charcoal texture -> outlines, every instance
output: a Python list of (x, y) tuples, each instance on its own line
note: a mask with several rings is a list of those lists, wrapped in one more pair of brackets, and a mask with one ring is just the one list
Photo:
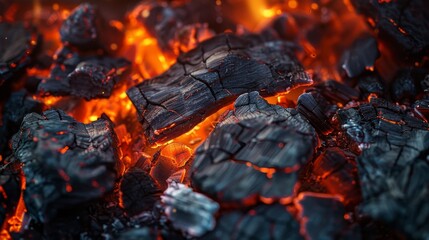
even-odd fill
[(429, 45), (429, 20), (427, 16), (429, 15), (429, 3), (424, 0), (402, 1), (383, 1), (361, 0), (352, 0), (351, 2), (359, 12), (367, 17), (374, 23), (374, 28), (378, 30), (380, 38), (391, 47), (392, 52), (407, 56), (416, 57), (420, 57), (427, 53)]
[(245, 199), (249, 201), (258, 197), (278, 199), (279, 198), (291, 198), (297, 181), (299, 170), (312, 156), (317, 140), (314, 129), (293, 109), (287, 109), (270, 105), (260, 97), (258, 92), (242, 95), (237, 99), (234, 112), (228, 113), (224, 124), (220, 123), (201, 146), (196, 150), (194, 162), (192, 168), (192, 185), (202, 192), (216, 199), (222, 203), (239, 203), (244, 204)]
[(427, 161), (429, 141), (429, 131), (414, 130), (402, 143), (393, 144), (386, 140), (381, 140), (374, 144), (368, 149), (366, 149), (358, 159), (358, 165), (363, 197), (363, 202), (360, 207), (362, 213), (371, 217), (389, 224), (395, 228), (400, 230), (412, 239), (426, 239), (429, 235), (429, 205), (427, 200), (429, 196), (429, 167)]
[(377, 73), (370, 73), (372, 74), (367, 74), (363, 76), (358, 78), (357, 86), (361, 92), (361, 96), (364, 100), (365, 99), (371, 94), (375, 94), (375, 95), (380, 97), (384, 97), (385, 92), (386, 88), (385, 84), (383, 80)]
[(47, 79), (43, 79), (38, 86), (38, 90), (42, 95), (65, 96), (70, 95), (80, 97), (89, 100), (95, 98), (107, 98), (110, 96), (115, 84), (119, 81), (121, 74), (130, 66), (130, 62), (122, 58), (114, 58), (106, 56), (83, 56), (77, 52), (67, 47), (62, 47), (56, 54), (54, 63), (51, 69), (50, 75)]
[(256, 44), (243, 37), (226, 34), (222, 34), (201, 43), (198, 47), (187, 53), (179, 56), (176, 63), (169, 70), (157, 77), (143, 82), (127, 91), (128, 95), (137, 109), (142, 123), (147, 141), (152, 144), (156, 142), (164, 142), (185, 133), (208, 116), (230, 103), (241, 94), (252, 91), (259, 91), (264, 97), (289, 90), (302, 85), (309, 85), (312, 81), (295, 58), (290, 45), (284, 42), (269, 42)]
[(161, 190), (159, 186), (153, 178), (146, 172), (138, 168), (130, 168), (124, 175), (121, 180), (120, 185), (120, 198), (122, 203), (122, 207), (124, 208), (126, 213), (130, 216), (136, 215), (144, 211), (151, 210), (153, 207), (156, 201), (158, 201), (161, 194)]
[(299, 225), (293, 217), (287, 210), (285, 206), (278, 204), (271, 205), (260, 205), (250, 209), (247, 211), (233, 211), (225, 213), (218, 219), (218, 223), (214, 231), (204, 236), (204, 239), (223, 239), (227, 240), (250, 239), (260, 240), (267, 239), (279, 239), (297, 240), (304, 239), (300, 234), (299, 229)]
[(418, 96), (418, 95), (423, 93), (424, 89), (424, 80), (427, 74), (428, 74), (428, 70), (421, 69), (415, 68), (410, 68), (408, 69), (403, 69), (398, 72), (394, 79), (392, 83), (391, 89), (391, 93), (393, 100), (402, 103), (410, 103), (414, 101)]
[(24, 192), (24, 199), (28, 212), (39, 221), (47, 222), (55, 217), (58, 212), (103, 196), (107, 191), (112, 191), (119, 165), (116, 144), (117, 140), (111, 122), (105, 117), (89, 124), (81, 124), (60, 110), (48, 110), (41, 115), (33, 113), (28, 115), (24, 118), (20, 131), (13, 138), (13, 151), (15, 156), (21, 162), (26, 181), (26, 188)]
[(312, 125), (318, 132), (324, 135), (331, 133), (334, 130), (330, 122), (326, 113), (327, 108), (329, 104), (327, 100), (319, 93), (315, 92), (310, 93), (305, 93), (299, 96), (297, 109)]
[(38, 37), (34, 28), (28, 26), (23, 23), (16, 23), (0, 22), (0, 87), (6, 81), (16, 78), (16, 74), (27, 66), (31, 61), (31, 57), (38, 43)]

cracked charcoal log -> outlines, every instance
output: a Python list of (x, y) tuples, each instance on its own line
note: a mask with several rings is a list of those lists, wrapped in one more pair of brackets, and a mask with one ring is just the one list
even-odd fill
[(428, 73), (427, 70), (414, 68), (409, 69), (400, 70), (393, 81), (392, 86), (391, 93), (393, 100), (400, 102), (413, 102), (418, 94), (422, 94), (422, 90), (425, 88), (420, 88), (422, 80), (424, 82), (425, 77)]
[(357, 85), (362, 95), (361, 97), (364, 99), (367, 99), (369, 95), (374, 94), (379, 97), (384, 97), (385, 87), (385, 83), (377, 73), (370, 73), (358, 78), (358, 80)]
[(351, 47), (343, 53), (342, 57), (340, 61), (341, 70), (350, 78), (354, 78), (362, 74), (366, 71), (373, 69), (376, 60), (380, 54), (377, 46), (377, 42), (375, 38), (371, 36), (362, 36), (354, 41)]
[(49, 78), (42, 80), (38, 87), (38, 91), (43, 95), (64, 96), (71, 95), (81, 97), (89, 100), (95, 98), (109, 98), (114, 86), (119, 80), (120, 75), (130, 66), (129, 62), (122, 58), (114, 58), (102, 56), (83, 56), (67, 47), (62, 47), (56, 54), (54, 63)]
[(317, 90), (316, 91), (323, 95), (330, 103), (335, 104), (339, 103), (346, 104), (350, 102), (350, 101), (357, 100), (359, 97), (359, 93), (357, 90), (337, 81), (331, 80), (327, 80), (329, 81), (323, 81), (323, 82), (316, 85), (313, 87)]
[(29, 27), (22, 23), (14, 23), (0, 22), (0, 87), (6, 81), (16, 78), (16, 74), (21, 70), (25, 68), (30, 62), (30, 58), (38, 43), (38, 37), (36, 33), (34, 28)]
[(368, 145), (377, 141), (381, 138), (385, 138), (394, 145), (397, 144), (402, 144), (407, 138), (412, 130), (417, 129), (428, 129), (428, 124), (425, 122), (407, 113), (397, 105), (380, 98), (371, 98), (369, 103), (361, 105), (357, 107), (346, 109), (342, 109), (338, 111), (338, 118), (343, 128), (346, 132), (348, 136), (363, 147), (368, 147)]
[(155, 78), (143, 82), (128, 90), (127, 94), (137, 109), (149, 143), (164, 142), (180, 135), (190, 130), (205, 118), (230, 103), (241, 94), (252, 91), (259, 91), (262, 95), (267, 96), (286, 91), (302, 85), (309, 85), (312, 81), (295, 58), (287, 42), (270, 42), (252, 46), (248, 39), (228, 34), (222, 34), (204, 42), (195, 49), (179, 57), (176, 63), (165, 73)]
[(156, 182), (148, 173), (141, 169), (137, 168), (130, 168), (124, 175), (121, 180), (119, 188), (120, 188), (120, 197), (122, 205), (126, 212), (129, 216), (133, 216), (145, 211), (152, 209), (156, 201), (158, 201), (161, 194), (161, 190), (159, 186)]
[(161, 197), (161, 201), (165, 207), (165, 213), (167, 217), (172, 223), (174, 227), (189, 236), (196, 237), (200, 237), (209, 231), (213, 230), (215, 226), (214, 214), (219, 210), (219, 204), (199, 193), (194, 192), (191, 188), (179, 183), (171, 182)]
[(217, 225), (214, 231), (204, 236), (204, 239), (223, 239), (227, 240), (246, 239), (253, 239), (258, 240), (269, 239), (278, 240), (285, 239), (286, 235), (288, 240), (300, 240), (304, 239), (300, 234), (299, 229), (299, 225), (293, 217), (288, 211), (285, 206), (278, 204), (271, 205), (259, 205), (247, 211), (237, 211), (227, 212), (221, 215), (217, 221)]
[(314, 93), (306, 93), (299, 95), (297, 109), (312, 125), (318, 132), (324, 135), (331, 133), (333, 129), (329, 120), (325, 113), (328, 105), (329, 105), (326, 100), (321, 94), (312, 92)]
[(424, 0), (402, 1), (382, 1), (360, 0), (353, 0), (352, 3), (360, 13), (368, 17), (368, 21), (373, 23), (373, 27), (378, 30), (380, 38), (391, 48), (392, 52), (407, 56), (415, 57), (419, 57), (427, 54), (429, 43), (429, 20), (427, 17), (429, 14), (429, 7), (428, 2)]
[(4, 104), (2, 124), (0, 127), (0, 156), (7, 157), (11, 152), (8, 143), (12, 137), (19, 129), (22, 121), (25, 115), (32, 112), (40, 113), (42, 112), (43, 104), (33, 99), (29, 96), (25, 90), (20, 90), (20, 91), (12, 93), (5, 105)]
[(314, 162), (313, 171), (315, 175), (321, 178), (321, 184), (332, 194), (337, 194), (343, 197), (343, 203), (347, 206), (354, 207), (361, 199), (360, 187), (358, 181), (357, 170), (355, 160), (355, 155), (335, 147), (326, 149)]
[[(195, 188), (225, 204), (251, 204), (258, 201), (258, 197), (277, 199), (281, 198), (286, 199), (290, 198), (297, 183), (298, 171), (312, 156), (317, 142), (317, 138), (314, 129), (293, 109), (281, 109), (275, 106), (271, 106), (257, 94), (250, 93), (240, 96), (236, 102), (234, 113), (228, 113), (225, 124), (220, 123), (200, 147), (196, 151), (191, 174), (192, 184)], [(230, 120), (235, 118), (239, 121)]]
[(295, 200), (295, 204), (298, 209), (298, 217), (301, 227), (301, 232), (308, 240), (317, 239), (338, 239), (346, 228), (347, 224), (344, 218), (345, 212), (346, 214), (344, 207), (339, 198), (332, 195), (314, 193), (304, 192), (299, 195)]
[(70, 44), (82, 50), (92, 50), (95, 48), (100, 48), (111, 53), (121, 48), (124, 34), (117, 28), (106, 21), (95, 6), (87, 3), (84, 3), (75, 8), (67, 19), (63, 23), (60, 29), (61, 40), (66, 43)]
[(382, 221), (403, 232), (413, 239), (425, 239), (429, 234), (429, 205), (427, 200), (429, 196), (429, 167), (427, 163), (427, 159), (429, 142), (429, 132), (425, 131), (417, 130), (411, 133), (401, 144), (392, 144), (388, 141), (383, 139), (372, 145), (371, 148), (364, 150), (362, 154), (358, 159), (358, 167), (364, 200), (360, 208), (363, 214), (368, 215), (374, 219)]
[(58, 212), (103, 196), (107, 191), (112, 191), (118, 168), (120, 172), (116, 144), (117, 140), (111, 122), (105, 116), (89, 124), (81, 124), (60, 110), (49, 110), (40, 115), (34, 113), (27, 115), (24, 119), (19, 133), (15, 134), (12, 145), (14, 154), (23, 165), (23, 171), (26, 178), (26, 188), (24, 192), (24, 199), (28, 212), (39, 221), (46, 222), (54, 218)]

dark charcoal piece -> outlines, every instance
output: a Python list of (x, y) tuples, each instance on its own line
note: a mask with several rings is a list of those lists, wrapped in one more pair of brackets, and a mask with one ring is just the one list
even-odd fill
[(152, 209), (156, 201), (158, 201), (161, 194), (162, 193), (160, 188), (154, 179), (146, 172), (138, 168), (130, 168), (124, 175), (120, 183), (120, 198), (122, 206), (126, 212), (129, 216), (133, 216), (145, 211)]
[(418, 117), (424, 120), (424, 121), (428, 121), (429, 119), (429, 99), (425, 98), (415, 102), (413, 106), (413, 113)]
[(277, 16), (270, 22), (266, 28), (265, 27), (262, 34), (264, 34), (268, 33), (269, 34), (273, 32), (277, 36), (281, 39), (291, 41), (295, 40), (298, 34), (298, 27), (296, 23), (295, 22), (294, 17), (288, 14), (284, 13), (278, 16)]
[(72, 11), (70, 15), (63, 23), (60, 30), (61, 40), (66, 43), (68, 43), (81, 49), (82, 50), (92, 50), (95, 48), (101, 48), (106, 51), (109, 52), (119, 49), (123, 41), (123, 33), (118, 29), (108, 23), (98, 11), (96, 7), (87, 3), (85, 3), (80, 5)]
[(0, 86), (6, 81), (13, 78), (18, 71), (23, 69), (28, 65), (30, 61), (30, 57), (36, 47), (38, 43), (38, 38), (35, 29), (24, 25), (23, 23), (14, 23), (0, 22)]
[(427, 53), (429, 45), (429, 20), (427, 17), (429, 14), (429, 6), (428, 2), (424, 0), (402, 1), (384, 1), (362, 0), (353, 0), (351, 1), (360, 13), (368, 17), (368, 21), (373, 23), (373, 27), (379, 31), (379, 35), (385, 42), (391, 46), (392, 52), (405, 54), (407, 56), (422, 56)]
[(385, 85), (382, 79), (375, 73), (371, 73), (358, 78), (358, 82), (357, 85), (362, 95), (362, 98), (366, 99), (370, 94), (375, 94), (376, 96), (383, 97), (384, 95), (385, 89)]
[(299, 229), (299, 225), (285, 207), (279, 204), (275, 204), (273, 205), (259, 205), (247, 211), (234, 211), (222, 214), (218, 220), (217, 225), (214, 231), (204, 236), (204, 239), (222, 239), (229, 240), (248, 239), (261, 240), (266, 239), (281, 240), (285, 239), (292, 240), (299, 240), (304, 239), (300, 234)]
[(23, 121), (20, 131), (14, 136), (12, 145), (14, 154), (23, 165), (23, 170), (26, 180), (26, 188), (24, 192), (24, 199), (28, 213), (40, 221), (47, 222), (52, 219), (59, 211), (99, 198), (112, 189), (116, 178), (116, 169), (119, 165), (116, 144), (117, 140), (111, 121), (104, 117), (89, 124), (81, 124), (61, 111), (49, 110), (40, 115), (33, 113), (26, 116)]
[(284, 92), (299, 86), (310, 84), (312, 81), (295, 58), (291, 47), (285, 42), (269, 42), (253, 46), (248, 39), (228, 34), (222, 34), (203, 42), (195, 49), (185, 54), (180, 55), (176, 63), (165, 73), (155, 78), (143, 82), (127, 91), (128, 95), (136, 107), (149, 143), (164, 142), (180, 135), (190, 130), (201, 121), (221, 108), (233, 102), (240, 94), (252, 91), (258, 91), (265, 96), (270, 96), (280, 92)]
[(318, 93), (305, 93), (300, 95), (298, 99), (298, 104), (297, 109), (312, 125), (318, 132), (324, 135), (331, 133), (333, 129), (329, 120), (325, 113), (325, 108), (328, 104), (325, 98)]
[(332, 80), (328, 80), (316, 85), (315, 87), (316, 91), (320, 93), (324, 97), (332, 104), (338, 104), (336, 103), (346, 104), (350, 102), (350, 101), (357, 100), (359, 97), (359, 92), (355, 89), (348, 86), (337, 81)]
[(327, 189), (329, 193), (341, 195), (346, 206), (354, 207), (361, 199), (360, 187), (358, 181), (357, 170), (355, 160), (355, 155), (335, 147), (326, 149), (314, 162), (313, 171), (315, 175), (321, 179), (321, 184)]
[(54, 63), (49, 78), (41, 81), (38, 87), (38, 91), (43, 95), (64, 96), (71, 95), (81, 97), (89, 100), (95, 98), (107, 98), (110, 96), (114, 86), (119, 80), (119, 76), (130, 66), (130, 62), (122, 58), (101, 57), (91, 56), (81, 56), (67, 47), (63, 47), (56, 54)]
[(353, 42), (352, 46), (347, 50), (343, 54), (340, 64), (341, 68), (349, 78), (353, 78), (360, 75), (366, 71), (374, 68), (375, 60), (380, 56), (379, 51), (377, 46), (377, 42), (375, 38), (371, 36), (362, 36)]
[(369, 144), (377, 142), (381, 138), (387, 139), (392, 145), (403, 144), (409, 136), (410, 132), (414, 129), (428, 129), (428, 124), (425, 122), (407, 113), (398, 106), (383, 99), (379, 98), (371, 98), (370, 103), (361, 105), (357, 107), (346, 109), (342, 109), (338, 111), (338, 117), (343, 129), (347, 132), (348, 136), (364, 148)]
[(362, 213), (371, 217), (389, 224), (407, 234), (409, 238), (416, 239), (425, 239), (429, 234), (429, 204), (427, 200), (429, 197), (429, 167), (427, 160), (429, 141), (429, 132), (425, 131), (415, 130), (400, 144), (391, 144), (389, 141), (381, 140), (376, 143), (370, 148), (364, 151), (358, 159), (358, 166), (364, 201), (361, 206)]
[(253, 204), (259, 197), (274, 200), (281, 198), (290, 199), (297, 182), (298, 172), (303, 164), (312, 158), (313, 152), (317, 142), (315, 131), (294, 109), (285, 109), (270, 105), (257, 94), (244, 94), (237, 99), (234, 112), (228, 113), (224, 124), (220, 123), (202, 145), (196, 150), (194, 162), (192, 168), (192, 185), (204, 193), (216, 199), (221, 203), (242, 204)]
[(298, 218), (301, 225), (301, 233), (303, 233), (307, 239), (313, 240), (318, 239), (338, 239), (347, 226), (347, 224), (344, 218), (345, 210), (339, 198), (331, 195), (313, 193), (303, 192), (296, 198), (295, 203), (299, 211)]
[(416, 69), (410, 68), (412, 69), (406, 69), (399, 71), (392, 83), (392, 87), (391, 91), (392, 97), (395, 101), (406, 102), (410, 102), (414, 101), (418, 94), (423, 93), (424, 88), (420, 88), (419, 85), (421, 86), (424, 82), (425, 76), (426, 78), (427, 71), (422, 69)]
[(2, 115), (3, 117), (0, 128), (0, 156), (3, 156), (3, 159), (11, 153), (9, 147), (8, 142), (12, 137), (19, 129), (22, 121), (25, 115), (32, 112), (38, 113), (42, 113), (43, 104), (35, 100), (28, 96), (26, 90), (22, 90), (12, 94), (6, 103), (5, 103)]

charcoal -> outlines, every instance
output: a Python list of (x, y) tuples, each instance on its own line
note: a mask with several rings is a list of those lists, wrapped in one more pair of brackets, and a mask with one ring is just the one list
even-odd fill
[(117, 140), (110, 120), (105, 116), (89, 124), (81, 124), (60, 110), (48, 110), (41, 115), (34, 113), (29, 114), (24, 118), (20, 131), (12, 138), (12, 146), (14, 154), (21, 163), (26, 181), (26, 188), (24, 192), (24, 199), (28, 213), (42, 222), (48, 222), (54, 218), (58, 212), (101, 197), (107, 192), (112, 191), (116, 177), (120, 170), (120, 164), (118, 160), (118, 151), (116, 147)]
[(356, 100), (359, 98), (359, 92), (356, 90), (346, 85), (334, 80), (329, 80), (318, 84), (315, 87), (317, 91), (331, 103), (334, 104), (340, 103), (342, 104), (346, 104), (351, 101)]
[(119, 76), (131, 65), (128, 61), (122, 58), (115, 58), (104, 56), (82, 56), (78, 53), (67, 47), (63, 47), (56, 53), (54, 63), (49, 78), (41, 80), (37, 90), (44, 96), (50, 95), (57, 96), (66, 96), (70, 95), (84, 98), (88, 100), (95, 98), (108, 98), (111, 94), (115, 84), (119, 81)]
[(337, 239), (342, 235), (342, 231), (348, 226), (344, 218), (345, 210), (339, 198), (331, 195), (313, 193), (303, 192), (296, 198), (295, 203), (299, 211), (298, 218), (301, 225), (301, 230), (307, 239)]
[(384, 96), (385, 88), (384, 82), (383, 81), (379, 76), (379, 75), (375, 73), (370, 73), (372, 74), (367, 74), (363, 76), (358, 78), (358, 80), (357, 85), (364, 99), (368, 98), (369, 95), (374, 94), (377, 96), (382, 97)]
[(408, 69), (400, 70), (393, 81), (392, 86), (391, 93), (393, 100), (400, 102), (413, 102), (418, 94), (422, 94), (421, 93), (422, 88), (419, 88), (420, 83), (425, 79), (426, 71), (421, 69), (414, 69), (412, 68)]
[(338, 118), (343, 130), (347, 133), (347, 135), (363, 148), (365, 148), (381, 139), (386, 138), (392, 145), (400, 144), (406, 140), (412, 130), (419, 129), (428, 129), (428, 124), (420, 119), (413, 116), (398, 106), (381, 98), (371, 98), (369, 103), (346, 109), (342, 109), (338, 111)]
[(422, 120), (427, 121), (429, 120), (429, 99), (425, 98), (424, 99), (418, 100), (413, 104), (413, 113), (414, 113), (416, 117), (420, 117)]
[(360, 188), (358, 181), (357, 170), (355, 160), (355, 155), (336, 147), (326, 149), (315, 161), (313, 168), (314, 175), (320, 178), (321, 184), (327, 189), (329, 193), (340, 195), (343, 199), (343, 203), (347, 206), (354, 207), (361, 199)]
[(143, 228), (132, 229), (121, 233), (118, 239), (121, 240), (139, 240), (143, 239), (148, 240), (156, 240), (157, 238), (156, 234), (150, 229), (146, 227), (141, 227)]
[(121, 180), (120, 185), (120, 197), (122, 205), (126, 212), (129, 216), (133, 216), (145, 211), (152, 209), (156, 201), (158, 201), (161, 194), (161, 190), (157, 183), (148, 173), (141, 169), (137, 168), (130, 168), (124, 175)]
[(178, 57), (177, 62), (168, 71), (157, 77), (147, 80), (128, 90), (127, 94), (137, 109), (143, 126), (145, 135), (149, 143), (163, 142), (179, 136), (190, 130), (201, 121), (221, 108), (233, 102), (240, 94), (252, 91), (258, 91), (264, 96), (269, 96), (292, 89), (299, 86), (310, 84), (312, 81), (295, 58), (287, 42), (271, 42), (254, 45), (247, 39), (229, 34), (222, 34), (203, 42), (195, 49)]
[(299, 225), (288, 211), (285, 206), (278, 204), (274, 204), (272, 205), (259, 205), (246, 211), (240, 210), (233, 211), (222, 214), (217, 221), (217, 225), (214, 231), (204, 236), (204, 239), (223, 239), (227, 240), (240, 239), (253, 239), (257, 240), (261, 239), (279, 239), (297, 240), (304, 239), (300, 234)]
[(325, 112), (325, 108), (328, 104), (325, 98), (318, 93), (304, 93), (299, 96), (297, 109), (312, 125), (320, 134), (326, 135), (332, 132), (333, 128)]
[[(290, 199), (296, 186), (299, 169), (311, 159), (317, 142), (315, 131), (294, 109), (282, 109), (275, 106), (271, 106), (257, 94), (244, 94), (236, 101), (234, 113), (227, 113), (226, 124), (220, 123), (196, 151), (191, 173), (192, 184), (195, 188), (222, 203), (233, 205), (240, 204), (251, 204), (259, 198), (275, 200), (281, 199)], [(235, 123), (234, 118), (239, 120)], [(273, 114), (271, 117), (266, 114)]]
[(39, 41), (35, 29), (22, 23), (16, 23), (0, 22), (0, 87), (4, 82), (17, 78), (16, 74), (21, 70), (28, 66), (31, 61), (31, 57)]
[(358, 76), (365, 72), (365, 71), (373, 69), (376, 60), (380, 54), (377, 46), (377, 42), (375, 38), (371, 36), (362, 36), (354, 41), (351, 47), (343, 53), (342, 57), (340, 61), (341, 69), (349, 78), (353, 78)]
[(368, 149), (364, 150), (362, 154), (358, 159), (358, 168), (362, 189), (363, 201), (360, 207), (361, 213), (375, 219), (386, 223), (406, 234), (409, 238), (416, 239), (426, 239), (429, 235), (429, 206), (427, 200), (429, 196), (429, 167), (427, 163), (427, 158), (429, 142), (429, 131), (415, 130), (400, 144), (393, 145), (384, 138), (374, 144)]
[(194, 237), (200, 237), (209, 231), (213, 230), (215, 226), (214, 214), (218, 211), (219, 207), (217, 203), (203, 195), (195, 192), (190, 188), (182, 184), (174, 182), (171, 182), (166, 190), (161, 197), (161, 201), (165, 206), (165, 213), (176, 229), (180, 230), (187, 235)]
[(294, 17), (289, 14), (285, 13), (280, 15), (273, 18), (273, 19), (264, 30), (262, 34), (273, 31), (280, 39), (291, 41), (295, 40), (295, 39), (298, 34), (298, 28), (295, 22)]
[(63, 23), (60, 29), (61, 40), (65, 43), (69, 44), (83, 50), (92, 50), (95, 48), (100, 48), (108, 53), (119, 49), (122, 44), (124, 34), (118, 29), (107, 22), (95, 6), (87, 3), (83, 3), (74, 9), (69, 16)]
[(12, 93), (8, 100), (5, 104), (3, 111), (3, 115), (2, 124), (0, 127), (0, 155), (4, 157), (8, 156), (11, 152), (8, 143), (11, 138), (19, 129), (22, 121), (25, 115), (32, 112), (38, 113), (42, 113), (43, 104), (33, 99), (29, 96), (25, 90), (21, 90), (16, 92)]
[(351, 3), (355, 6), (359, 13), (363, 14), (377, 31), (380, 38), (389, 46), (393, 53), (403, 56), (416, 58), (427, 54), (429, 43), (429, 20), (427, 17), (429, 14), (429, 7), (428, 2), (423, 0), (405, 1), (387, 1), (357, 0), (352, 0)]
[(420, 85), (424, 92), (427, 93), (429, 92), (429, 74), (425, 74), (427, 75), (420, 81)]

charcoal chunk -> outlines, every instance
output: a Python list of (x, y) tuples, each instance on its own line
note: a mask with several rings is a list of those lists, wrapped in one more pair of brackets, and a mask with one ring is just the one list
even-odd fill
[(83, 50), (92, 50), (95, 48), (100, 48), (108, 52), (111, 52), (120, 48), (122, 44), (124, 34), (114, 26), (109, 24), (99, 12), (95, 6), (87, 3), (83, 3), (74, 9), (69, 16), (63, 23), (60, 29), (61, 40), (66, 43), (70, 44)]
[(372, 74), (367, 74), (363, 76), (358, 78), (358, 80), (357, 85), (362, 95), (362, 98), (367, 99), (369, 95), (374, 94), (379, 97), (383, 97), (385, 92), (385, 85), (382, 79), (375, 73), (370, 73)]
[(377, 46), (377, 42), (375, 38), (371, 36), (362, 36), (354, 41), (351, 47), (343, 53), (342, 59), (340, 61), (341, 68), (349, 78), (353, 78), (358, 76), (365, 72), (365, 71), (373, 69), (376, 60), (380, 54)]
[(427, 71), (420, 69), (411, 68), (409, 69), (404, 69), (400, 71), (395, 77), (393, 81), (392, 86), (391, 93), (393, 100), (403, 103), (405, 102), (409, 103), (414, 101), (416, 99), (417, 95), (423, 93), (422, 90), (425, 88), (420, 88), (419, 86), (424, 79)]
[(228, 240), (239, 239), (253, 239), (257, 240), (268, 239), (273, 239), (277, 240), (284, 239), (297, 240), (304, 239), (300, 234), (299, 225), (293, 217), (288, 211), (285, 206), (278, 204), (271, 205), (259, 205), (246, 211), (240, 211), (238, 210), (225, 213), (217, 220), (217, 225), (214, 231), (204, 236), (204, 239), (224, 239)]
[(214, 214), (219, 210), (219, 206), (216, 202), (199, 193), (193, 192), (191, 188), (189, 188), (182, 184), (174, 182), (170, 182), (169, 186), (161, 197), (161, 201), (165, 206), (165, 213), (175, 228), (182, 231), (187, 235), (194, 237), (200, 237), (215, 227), (215, 223)]
[(29, 27), (22, 23), (16, 23), (0, 22), (0, 87), (6, 81), (13, 79), (19, 71), (25, 68), (30, 62), (31, 56), (35, 49), (38, 44), (38, 37), (34, 28)]
[[(275, 200), (291, 198), (296, 185), (299, 171), (302, 165), (311, 159), (317, 140), (314, 129), (293, 109), (281, 109), (275, 106), (271, 106), (257, 94), (244, 94), (236, 102), (234, 113), (227, 113), (226, 123), (220, 123), (200, 147), (196, 151), (191, 173), (192, 185), (197, 189), (222, 203), (231, 204), (247, 204), (258, 201), (258, 197)], [(279, 113), (269, 112), (275, 108)], [(238, 118), (238, 122), (230, 120)], [(246, 100), (249, 104), (243, 104)], [(266, 114), (273, 114), (271, 117)], [(260, 105), (259, 109), (255, 106)]]
[(335, 104), (341, 103), (342, 104), (346, 104), (350, 102), (350, 101), (357, 100), (359, 97), (359, 93), (357, 90), (337, 81), (332, 80), (328, 80), (318, 84), (315, 87), (316, 91), (318, 92), (326, 98), (330, 103)]
[(312, 125), (318, 132), (324, 135), (331, 133), (334, 130), (325, 112), (325, 108), (328, 104), (326, 100), (318, 93), (304, 93), (299, 96), (297, 109)]
[(138, 168), (130, 168), (124, 175), (121, 180), (119, 188), (120, 188), (120, 198), (122, 205), (126, 212), (129, 216), (133, 216), (145, 211), (152, 209), (156, 201), (158, 201), (161, 194), (161, 190), (159, 186), (153, 178), (146, 172)]
[(119, 170), (118, 153), (116, 146), (117, 141), (112, 124), (107, 117), (103, 117), (89, 124), (81, 124), (60, 110), (48, 110), (41, 115), (33, 113), (26, 116), (23, 121), (20, 131), (14, 136), (12, 146), (14, 154), (21, 163), (26, 181), (26, 188), (24, 192), (24, 199), (28, 213), (42, 222), (47, 222), (55, 217), (59, 211), (99, 198), (113, 189), (116, 176)]
[(227, 34), (222, 34), (203, 42), (195, 49), (185, 54), (180, 55), (176, 63), (167, 71), (161, 75), (143, 82), (128, 90), (127, 94), (137, 109), (148, 143), (164, 142), (180, 135), (190, 130), (197, 124), (210, 115), (230, 103), (241, 94), (252, 91), (258, 91), (264, 96), (269, 96), (292, 89), (299, 86), (310, 84), (312, 81), (295, 58), (291, 47), (286, 42), (270, 42), (254, 45), (245, 38)]

